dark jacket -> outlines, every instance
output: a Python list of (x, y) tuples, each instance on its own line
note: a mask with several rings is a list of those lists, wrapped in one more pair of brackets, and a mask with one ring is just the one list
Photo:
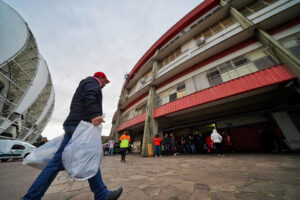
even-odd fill
[(162, 140), (162, 144), (165, 144), (163, 145), (167, 144), (171, 144), (170, 138), (168, 137), (164, 137)]
[(70, 112), (68, 116), (63, 125), (65, 126), (72, 125), (78, 125), (81, 120), (89, 122), (91, 122), (91, 119), (98, 116), (102, 116), (102, 93), (101, 88), (99, 83), (95, 78), (91, 77), (87, 77), (87, 78), (82, 80), (79, 84), (72, 99), (71, 105), (70, 108)]

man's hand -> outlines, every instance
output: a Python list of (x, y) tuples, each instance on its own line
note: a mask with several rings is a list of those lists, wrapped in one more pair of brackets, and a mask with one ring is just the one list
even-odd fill
[(96, 117), (91, 120), (93, 124), (94, 125), (98, 125), (102, 123), (103, 122), (104, 123), (105, 122), (102, 117), (103, 116), (98, 116)]

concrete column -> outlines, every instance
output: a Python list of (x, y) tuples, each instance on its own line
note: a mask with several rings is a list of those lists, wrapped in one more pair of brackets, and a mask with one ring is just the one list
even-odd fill
[(284, 64), (297, 76), (298, 82), (299, 84), (300, 78), (300, 60), (295, 56), (288, 50), (284, 47), (276, 40), (273, 37), (263, 30), (257, 28), (255, 36), (259, 39), (258, 40), (266, 46), (270, 47), (269, 48), (277, 58), (278, 60)]
[(242, 15), (239, 11), (232, 7), (230, 7), (229, 10), (231, 17), (237, 21), (244, 29), (248, 28), (254, 24), (249, 20), (249, 19)]
[(121, 107), (128, 98), (129, 91), (128, 87), (127, 89), (126, 87), (121, 97), (120, 98), (119, 105), (117, 106)]
[[(153, 144), (153, 140), (151, 139), (155, 136), (154, 135), (158, 133), (158, 126), (156, 121), (153, 117), (154, 106), (155, 104), (156, 91), (156, 87), (151, 84), (148, 97), (148, 98), (146, 110), (146, 117), (144, 129), (143, 140), (142, 150), (141, 152), (142, 156), (148, 156), (148, 144)], [(159, 64), (157, 60), (155, 60), (153, 64), (152, 73), (152, 82), (156, 79), (157, 75), (157, 72)], [(156, 55), (158, 52), (157, 50)]]
[(152, 144), (153, 143), (152, 138), (153, 138), (156, 133), (157, 135), (158, 129), (156, 125), (155, 127), (155, 121), (153, 117), (153, 114), (155, 99), (156, 90), (154, 86), (151, 86), (149, 92), (149, 96), (146, 109), (146, 117), (144, 129), (143, 139), (142, 152), (142, 156), (148, 156), (148, 144)]
[(272, 113), (273, 116), (278, 125), (285, 137), (287, 141), (287, 144), (291, 150), (299, 150), (300, 148), (300, 134), (290, 117), (287, 113), (282, 111), (283, 112), (280, 112)]

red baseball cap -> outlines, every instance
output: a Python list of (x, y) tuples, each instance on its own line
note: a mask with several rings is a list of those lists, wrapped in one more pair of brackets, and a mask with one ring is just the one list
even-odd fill
[(105, 79), (107, 83), (111, 83), (110, 82), (107, 78), (105, 74), (102, 72), (96, 72), (93, 77), (101, 77)]

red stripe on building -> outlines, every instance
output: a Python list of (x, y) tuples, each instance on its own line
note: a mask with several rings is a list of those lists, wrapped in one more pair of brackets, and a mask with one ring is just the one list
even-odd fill
[(146, 113), (142, 113), (144, 114), (141, 114), (137, 116), (136, 117), (129, 120), (121, 124), (118, 128), (118, 132), (123, 130), (127, 128), (140, 123), (145, 121), (146, 117)]
[(236, 95), (267, 86), (282, 82), (296, 78), (286, 67), (282, 65), (278, 65), (278, 66), (267, 69), (253, 73), (237, 79), (200, 91), (184, 97), (173, 102), (166, 104), (154, 109), (154, 116), (155, 118), (189, 108), (221, 99)]
[[(156, 50), (156, 49), (160, 48), (185, 28), (193, 22), (198, 18), (199, 18), (214, 7), (219, 4), (219, 0), (206, 0), (203, 2), (185, 16), (173, 26), (163, 35), (162, 35), (160, 39), (154, 43), (151, 47), (142, 57), (134, 67), (130, 73), (128, 79), (129, 80), (133, 77), (136, 72), (153, 56)], [(128, 82), (127, 80), (124, 84), (123, 89), (124, 89)]]
[[(154, 109), (154, 116), (155, 118), (182, 110), (190, 108), (196, 106), (225, 98), (247, 92), (257, 89), (275, 84), (296, 78), (297, 77), (291, 73), (284, 65), (279, 65), (277, 66), (260, 71), (230, 81), (189, 95), (177, 100)], [(137, 124), (144, 122), (146, 117), (145, 113), (140, 115), (125, 122), (118, 127), (118, 131), (120, 131)]]

